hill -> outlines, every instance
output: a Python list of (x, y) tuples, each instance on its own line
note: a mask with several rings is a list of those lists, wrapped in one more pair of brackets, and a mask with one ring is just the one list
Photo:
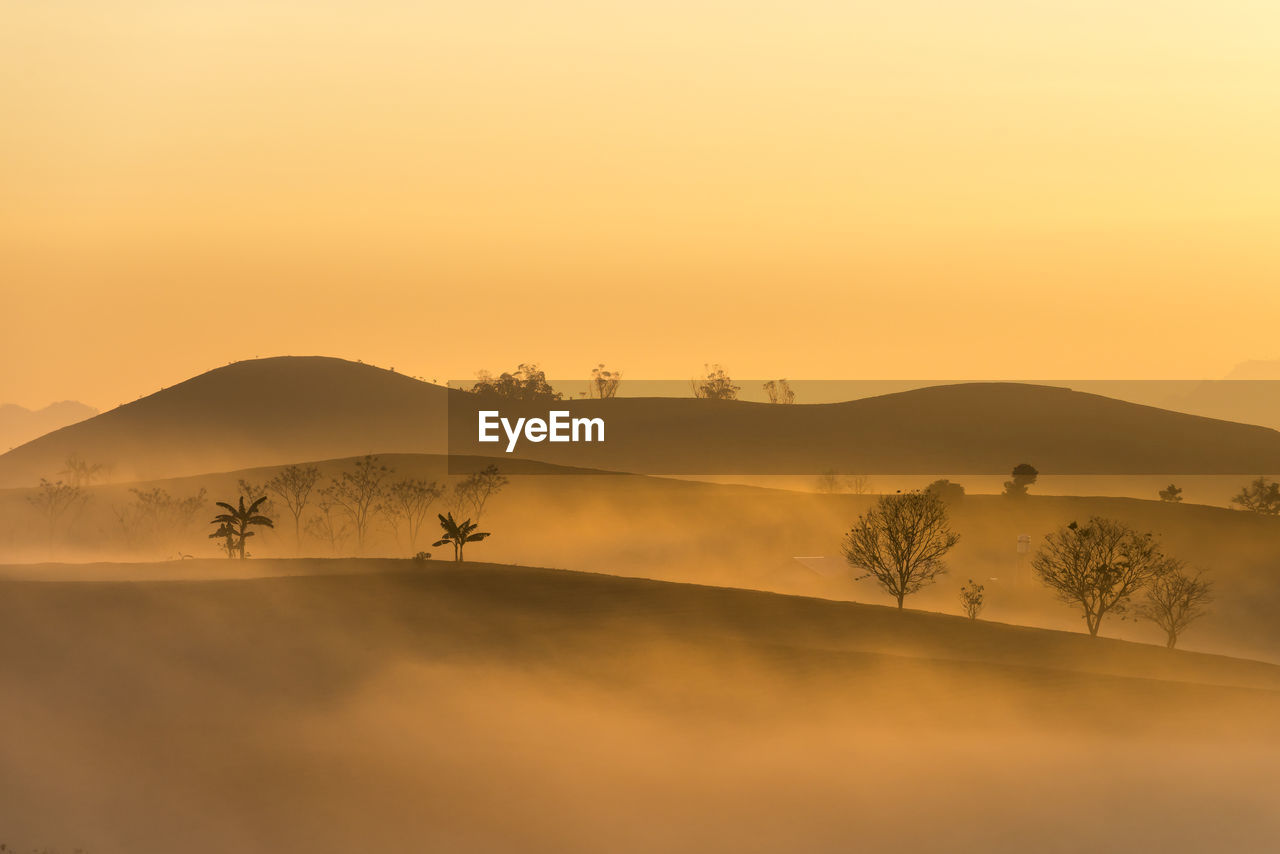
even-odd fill
[[(837, 404), (774, 406), (746, 402), (640, 398), (571, 402), (575, 414), (606, 417), (609, 441), (599, 444), (522, 444), (515, 456), (570, 466), (648, 473), (815, 473), (831, 469), (864, 473), (1006, 473), (1016, 462), (1031, 461), (1044, 472), (1084, 474), (1248, 474), (1280, 470), (1280, 434), (1274, 430), (1173, 412), (1060, 388), (1012, 383), (972, 383), (918, 389)], [(25, 486), (58, 472), (69, 453), (112, 467), (116, 481), (141, 480), (370, 453), (444, 453), (452, 419), (452, 454), (506, 456), (489, 444), (474, 443), (476, 398), (371, 366), (322, 357), (283, 357), (232, 364), (42, 437), (0, 456), (0, 486)], [(504, 414), (546, 414), (546, 407), (503, 403)]]
[(98, 414), (98, 410), (76, 401), (60, 401), (34, 411), (15, 404), (0, 404), (0, 449), (11, 449), (47, 433), (84, 420)]
[[(579, 573), (477, 564), (388, 573), (405, 562), (278, 567), (318, 575), (221, 582), (0, 583), (0, 760), (11, 772), (0, 777), (8, 840), (114, 854), (312, 851), (480, 851), (937, 850), (939, 826), (953, 848), (991, 851), (1076, 850), (1092, 847), (1098, 827), (1066, 816), (1105, 815), (1107, 844), (1114, 849), (1206, 850), (1224, 839), (1220, 815), (1233, 815), (1226, 845), (1233, 850), (1264, 850), (1278, 825), (1266, 802), (1274, 777), (1280, 670), (1268, 665), (883, 608)], [(1142, 809), (1125, 808), (1135, 791), (1143, 791)]]
[(133, 481), (376, 452), (439, 452), (444, 444), (445, 389), (373, 366), (325, 357), (281, 357), (237, 363), (213, 370), (83, 422), (50, 433), (0, 456), (0, 485), (28, 485), (57, 471), (70, 453), (110, 467), (114, 481)]

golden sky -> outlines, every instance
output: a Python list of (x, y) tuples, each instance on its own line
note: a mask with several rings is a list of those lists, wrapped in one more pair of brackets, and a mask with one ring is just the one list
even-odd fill
[(1219, 377), (1241, 359), (1280, 358), (1280, 11), (1273, 2), (1145, 2), (702, 0), (632, 2), (355, 2), (10, 0), (0, 35), (0, 277), (4, 314), (0, 400), (38, 406), (65, 397), (107, 408), (231, 360), (278, 354), (337, 354), (444, 380), (536, 360), (553, 376), (583, 375), (601, 359), (635, 377), (683, 377), (716, 360), (743, 377)]

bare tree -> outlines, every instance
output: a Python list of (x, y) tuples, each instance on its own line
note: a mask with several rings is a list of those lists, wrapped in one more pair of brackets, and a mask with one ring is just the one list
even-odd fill
[(873, 491), (872, 487), (872, 483), (868, 475), (862, 474), (853, 474), (844, 477), (846, 490), (851, 493), (857, 495), (869, 494)]
[(131, 503), (122, 507), (113, 507), (113, 511), (120, 525), (129, 548), (156, 546), (167, 552), (176, 543), (186, 539), (196, 517), (205, 505), (206, 490), (202, 487), (195, 495), (180, 499), (171, 495), (164, 489), (154, 487), (149, 490), (134, 488), (129, 491), (135, 496)]
[(961, 587), (959, 597), (964, 613), (972, 620), (976, 620), (984, 607), (984, 586), (969, 579), (968, 585)]
[(1232, 499), (1232, 503), (1240, 506), (1246, 510), (1263, 515), (1280, 515), (1280, 483), (1266, 481), (1265, 477), (1259, 476)]
[(266, 490), (281, 500), (295, 520), (295, 554), (300, 553), (300, 541), (303, 515), (320, 475), (319, 469), (315, 466), (290, 465), (279, 472), (264, 485)]
[(588, 391), (588, 397), (600, 399), (610, 399), (616, 397), (617, 391), (622, 379), (622, 372), (607, 370), (605, 364), (601, 363), (593, 369)]
[(1163, 554), (1150, 534), (1140, 534), (1119, 521), (1102, 517), (1092, 517), (1084, 527), (1073, 522), (1048, 535), (1031, 561), (1033, 569), (1042, 582), (1053, 590), (1062, 602), (1080, 607), (1090, 635), (1096, 637), (1103, 619), (1109, 614), (1124, 615), (1132, 597), (1171, 568), (1171, 561)]
[(59, 474), (63, 475), (71, 486), (78, 487), (85, 487), (90, 486), (95, 482), (106, 478), (106, 467), (101, 463), (90, 464), (77, 454), (71, 454), (65, 461), (65, 468)]
[(346, 513), (339, 507), (323, 497), (324, 490), (322, 490), (322, 498), (316, 505), (318, 513), (305, 523), (305, 530), (312, 536), (328, 544), (332, 554), (340, 553), (352, 534), (352, 527)]
[(795, 400), (795, 393), (791, 388), (787, 380), (783, 379), (766, 381), (762, 386), (768, 397), (770, 404), (794, 404)]
[(460, 513), (469, 512), (478, 524), (481, 518), (487, 501), (505, 487), (508, 483), (508, 479), (502, 475), (496, 465), (488, 465), (483, 469), (469, 475), (454, 487), (453, 503)]
[(1147, 589), (1145, 600), (1134, 609), (1138, 617), (1156, 624), (1167, 633), (1167, 648), (1174, 649), (1182, 632), (1196, 620), (1208, 613), (1207, 606), (1213, 599), (1211, 582), (1203, 579), (1202, 573), (1189, 574), (1181, 563), (1175, 563), (1166, 571), (1153, 580)]
[(882, 496), (874, 507), (859, 519), (845, 539), (843, 551), (849, 565), (866, 573), (858, 578), (874, 578), (881, 588), (896, 598), (899, 610), (903, 607), (904, 598), (931, 583), (946, 570), (943, 558), (961, 539), (949, 526), (946, 505), (934, 494), (925, 491)]
[(429, 482), (418, 479), (404, 479), (391, 484), (387, 491), (386, 511), (393, 527), (398, 530), (402, 521), (404, 523), (410, 551), (416, 549), (417, 538), (431, 506), (443, 494), (443, 488), (434, 481)]
[(871, 492), (871, 483), (869, 477), (865, 475), (844, 475), (834, 469), (828, 469), (818, 476), (816, 483), (817, 490), (826, 493), (849, 493), (861, 495)]
[(380, 464), (376, 456), (367, 455), (355, 463), (353, 471), (343, 471), (339, 478), (321, 491), (328, 502), (343, 509), (349, 517), (356, 540), (358, 552), (363, 553), (371, 521), (378, 511), (384, 495), (383, 483), (393, 470)]
[(47, 542), (49, 557), (53, 555), (56, 532), (59, 522), (68, 511), (87, 500), (87, 496), (78, 484), (65, 483), (61, 480), (51, 482), (45, 478), (41, 478), (35, 493), (26, 497), (27, 502), (36, 509), (44, 519), (47, 530)]
[(723, 367), (718, 364), (712, 365), (708, 364), (703, 366), (706, 372), (705, 378), (691, 380), (691, 385), (694, 396), (701, 399), (735, 400), (741, 387), (734, 384)]

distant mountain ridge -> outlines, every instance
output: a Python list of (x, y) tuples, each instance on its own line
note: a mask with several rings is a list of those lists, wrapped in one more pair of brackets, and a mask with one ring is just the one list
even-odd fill
[(0, 404), (0, 451), (16, 447), (51, 431), (79, 422), (97, 415), (99, 410), (79, 402), (67, 400), (53, 403), (40, 409), (34, 410), (15, 404)]
[[(1130, 474), (1249, 474), (1280, 472), (1280, 433), (1271, 429), (1190, 415), (1055, 387), (1010, 383), (965, 383), (912, 390), (842, 403), (786, 406), (686, 398), (624, 398), (565, 402), (577, 413), (607, 415), (610, 440), (601, 446), (522, 444), (520, 457), (564, 465), (641, 472), (817, 473), (831, 468), (848, 473), (1000, 473), (1026, 461), (1049, 473)], [(112, 468), (115, 480), (152, 479), (374, 453), (461, 453), (503, 456), (491, 445), (447, 448), (448, 420), (475, 412), (472, 396), (376, 367), (328, 357), (276, 357), (226, 365), (75, 425), (66, 426), (0, 456), (0, 487), (28, 486), (57, 473), (70, 453)], [(474, 426), (462, 427), (454, 435), (474, 436)]]

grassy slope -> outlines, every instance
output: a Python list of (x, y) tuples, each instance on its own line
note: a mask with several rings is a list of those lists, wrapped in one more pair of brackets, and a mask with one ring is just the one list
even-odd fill
[[(1146, 838), (1168, 851), (1195, 850), (1222, 833), (1200, 810), (1165, 815), (1189, 784), (1167, 785), (1189, 762), (1210, 763), (1200, 807), (1230, 807), (1235, 835), (1268, 832), (1275, 822), (1221, 783), (1272, 748), (1272, 723), (1280, 709), (1280, 667), (942, 616), (755, 592), (511, 566), (438, 564), (404, 573), (402, 561), (307, 562), (272, 569), (309, 575), (244, 580), (112, 583), (0, 582), (0, 807), (8, 837), (104, 854), (170, 851), (673, 850), (938, 850), (940, 825), (954, 844), (974, 851), (1077, 850), (1097, 831), (1087, 826), (1064, 828), (1052, 799), (1081, 801), (1060, 809), (1097, 815), (1138, 789), (1145, 794), (1136, 814), (1107, 818), (1105, 833), (1118, 846)], [(938, 824), (901, 822), (903, 800), (924, 799)], [(1062, 789), (1082, 763), (1110, 769), (1077, 789)], [(983, 803), (1014, 804), (994, 838)], [(1188, 747), (1173, 759), (1152, 763), (1172, 742)]]
[[(511, 485), (491, 502), (483, 523), (495, 536), (472, 549), (472, 558), (610, 572), (616, 574), (754, 588), (881, 603), (884, 596), (869, 582), (853, 583), (839, 556), (840, 538), (874, 496), (822, 495), (631, 476), (519, 476), (513, 474)], [(1171, 553), (1209, 571), (1218, 584), (1213, 613), (1189, 631), (1184, 642), (1195, 648), (1238, 656), (1280, 659), (1280, 624), (1272, 617), (1280, 607), (1280, 521), (1218, 508), (1116, 498), (1034, 496), (1020, 503), (995, 496), (971, 496), (952, 508), (953, 521), (963, 540), (950, 557), (951, 573), (914, 599), (919, 608), (956, 612), (956, 589), (970, 577), (987, 584), (989, 618), (1079, 631), (1077, 615), (1032, 582), (1024, 565), (1022, 586), (1014, 586), (1016, 536), (1027, 533), (1035, 543), (1056, 526), (1097, 514), (1112, 516), (1159, 535)], [(99, 487), (73, 530), (80, 542), (67, 544), (56, 557), (66, 560), (100, 559), (119, 547), (119, 530), (110, 508), (131, 500), (125, 486)], [(0, 526), (9, 526), (11, 542), (25, 542), (18, 559), (41, 560), (48, 556), (29, 508), (18, 491), (0, 491)], [(185, 496), (207, 486), (211, 498), (234, 495), (239, 477), (261, 483), (276, 470), (265, 468), (157, 482), (174, 495)], [(446, 478), (444, 457), (425, 455), (383, 455), (398, 477)], [(286, 517), (278, 529), (255, 538), (252, 549), (261, 557), (293, 554), (292, 525)], [(217, 548), (199, 528), (177, 543), (144, 554), (153, 559), (173, 556), (176, 550), (212, 556)], [(1163, 637), (1155, 627), (1112, 619), (1104, 627), (1104, 634), (1156, 643)], [(371, 554), (408, 555), (408, 544), (379, 529), (368, 546)], [(830, 576), (820, 577), (794, 560), (795, 555), (826, 555)], [(321, 463), (326, 477), (335, 475), (351, 461)], [(309, 539), (303, 552), (324, 553), (322, 544)]]

